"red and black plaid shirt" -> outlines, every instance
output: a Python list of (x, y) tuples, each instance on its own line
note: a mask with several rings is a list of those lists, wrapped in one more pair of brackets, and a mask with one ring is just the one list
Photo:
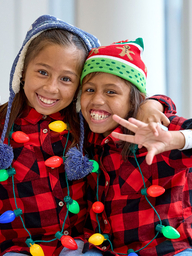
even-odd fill
[[(101, 232), (103, 234), (108, 234), (110, 240), (116, 253), (124, 253), (125, 256), (130, 248), (136, 251), (148, 244), (153, 239), (157, 232), (155, 228), (159, 221), (157, 215), (141, 193), (141, 189), (144, 187), (142, 177), (133, 154), (130, 154), (126, 162), (122, 161), (121, 150), (118, 146), (116, 139), (110, 135), (105, 138), (98, 134), (91, 133), (89, 139), (91, 145), (88, 151), (93, 153), (89, 155), (100, 164), (98, 198), (104, 205), (104, 211), (98, 215)], [(192, 246), (192, 173), (189, 168), (192, 166), (192, 150), (181, 151), (177, 150), (162, 153), (154, 157), (153, 163), (150, 166), (146, 164), (145, 157), (147, 152), (145, 147), (136, 151), (136, 157), (144, 177), (146, 187), (153, 185), (159, 185), (165, 188), (165, 193), (160, 196), (155, 198), (148, 196), (149, 201), (154, 206), (160, 217), (164, 226), (170, 225), (180, 232), (180, 238), (175, 240), (166, 239), (161, 233), (144, 249), (136, 253), (141, 256), (161, 256), (165, 255), (169, 256), (174, 255), (179, 252)], [(98, 224), (96, 216), (91, 207), (96, 200), (96, 192), (97, 174), (93, 173), (88, 176), (87, 201), (88, 199), (88, 213), (85, 226), (85, 236), (87, 239), (93, 234), (99, 232)], [(187, 128), (192, 129), (192, 120), (186, 120), (173, 115), (167, 114), (171, 121), (169, 128), (171, 130), (178, 130)], [(104, 255), (113, 255), (114, 253), (110, 253), (111, 249), (108, 240), (98, 247), (103, 250)], [(120, 126), (114, 130), (121, 133)], [(166, 108), (167, 112), (171, 110)]]
[[(27, 230), (31, 233), (33, 241), (40, 240), (50, 240), (55, 238), (55, 233), (61, 231), (64, 220), (66, 216), (67, 209), (63, 198), (67, 195), (67, 190), (64, 172), (64, 168), (63, 164), (59, 167), (54, 169), (45, 166), (44, 161), (53, 155), (62, 156), (66, 141), (68, 131), (65, 131), (61, 134), (52, 131), (48, 128), (48, 124), (56, 120), (61, 120), (65, 121), (64, 117), (59, 113), (53, 114), (49, 116), (44, 116), (38, 113), (32, 108), (29, 107), (20, 118), (15, 121), (14, 127), (14, 131), (23, 131), (30, 137), (30, 141), (26, 143), (16, 143), (11, 138), (11, 145), (14, 149), (14, 160), (12, 166), (16, 171), (14, 178), (17, 205), (23, 212), (22, 217)], [(13, 222), (6, 224), (0, 224), (0, 256), (9, 251), (28, 253), (29, 249), (25, 242), (29, 236), (22, 224), (20, 217), (16, 217)], [(65, 223), (64, 230), (65, 235), (70, 235), (75, 238), (80, 236), (83, 232), (83, 228), (86, 211), (86, 203), (84, 199), (85, 189), (85, 179), (74, 181), (69, 181), (69, 185), (70, 197), (78, 202), (80, 206), (80, 212), (77, 214), (69, 213)], [(5, 181), (0, 183), (0, 215), (6, 211), (16, 209), (14, 200), (12, 178), (10, 177)], [(59, 255), (60, 251), (63, 247), (58, 239), (49, 243), (43, 242), (38, 243), (42, 248), (46, 256)], [(67, 149), (70, 145), (72, 139), (70, 134)]]

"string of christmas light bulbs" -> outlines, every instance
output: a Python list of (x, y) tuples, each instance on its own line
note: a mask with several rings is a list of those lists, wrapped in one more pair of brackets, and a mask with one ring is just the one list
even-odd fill
[[(3, 213), (0, 217), (0, 223), (9, 223), (15, 220), (16, 217), (19, 217), (22, 223), (23, 227), (30, 237), (25, 240), (27, 245), (30, 249), (30, 253), (34, 256), (44, 256), (44, 253), (40, 245), (36, 243), (48, 243), (58, 239), (60, 240), (63, 246), (72, 250), (77, 250), (77, 245), (74, 239), (70, 236), (63, 234), (65, 224), (69, 211), (74, 214), (78, 214), (80, 210), (78, 202), (70, 197), (69, 185), (68, 180), (72, 180), (74, 178), (72, 173), (70, 177), (70, 172), (73, 173), (73, 167), (67, 173), (65, 169), (65, 179), (67, 186), (67, 196), (64, 197), (64, 201), (66, 205), (67, 210), (65, 218), (62, 227), (62, 229), (55, 234), (55, 238), (46, 241), (44, 240), (35, 240), (34, 242), (30, 233), (26, 227), (24, 221), (22, 217), (22, 210), (17, 206), (17, 202), (15, 192), (14, 175), (16, 174), (16, 170), (11, 166), (7, 169), (0, 170), (0, 182), (7, 180), (10, 176), (12, 179), (13, 193), (15, 204), (15, 210), (13, 211), (9, 210)], [(156, 214), (159, 220), (159, 224), (154, 228), (157, 232), (153, 239), (143, 247), (136, 251), (130, 248), (126, 254), (118, 253), (122, 255), (134, 256), (139, 255), (136, 253), (146, 248), (161, 232), (167, 239), (176, 239), (180, 237), (179, 231), (170, 226), (164, 226), (159, 215), (156, 210), (153, 206), (148, 199), (147, 195), (152, 197), (156, 197), (162, 195), (165, 190), (163, 187), (156, 185), (152, 185), (147, 188), (144, 179), (144, 177), (139, 164), (135, 153), (137, 148), (135, 144), (130, 151), (132, 151), (140, 173), (142, 177), (144, 187), (141, 191), (141, 193), (145, 198), (148, 203), (152, 208)], [(83, 157), (83, 144), (84, 136), (80, 142), (80, 148), (78, 157), (84, 161), (84, 166), (88, 167), (89, 171), (82, 171), (84, 176), (91, 172), (96, 173), (97, 175), (96, 199), (97, 201), (92, 205), (92, 209), (95, 213), (98, 226), (99, 233), (96, 233), (89, 237), (88, 241), (96, 246), (101, 245), (106, 239), (109, 243), (112, 251), (114, 251), (112, 243), (109, 238), (108, 234), (102, 234), (98, 217), (100, 213), (102, 213), (104, 209), (103, 203), (99, 201), (98, 190), (99, 192), (99, 176), (100, 172), (98, 163), (93, 160), (89, 160)], [(65, 130), (68, 130), (67, 139), (63, 152), (63, 157), (55, 156), (50, 157), (45, 161), (45, 165), (52, 168), (56, 168), (67, 161), (68, 161), (67, 169), (71, 167), (70, 161), (74, 160), (73, 158), (77, 157), (77, 152), (74, 153), (74, 147), (65, 156), (65, 153), (69, 138), (69, 130), (67, 125), (62, 121), (55, 121), (49, 124), (49, 129), (54, 131), (60, 133)], [(20, 143), (24, 143), (30, 140), (27, 134), (21, 131), (13, 132), (13, 125), (12, 127), (8, 142), (9, 146), (11, 137), (15, 142)], [(75, 162), (77, 166), (77, 162), (75, 161)], [(82, 122), (82, 119), (79, 120)]]

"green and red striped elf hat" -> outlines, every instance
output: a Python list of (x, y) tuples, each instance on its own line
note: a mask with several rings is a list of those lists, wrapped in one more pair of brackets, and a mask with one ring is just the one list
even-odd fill
[(90, 52), (85, 62), (81, 77), (81, 84), (84, 77), (89, 74), (95, 72), (103, 72), (112, 74), (120, 77), (130, 82), (136, 86), (141, 92), (146, 94), (146, 86), (147, 70), (145, 65), (141, 58), (142, 53), (144, 49), (143, 38), (138, 38), (134, 41), (128, 41), (128, 40), (116, 42), (110, 45), (106, 46), (101, 46), (97, 48), (93, 48)]

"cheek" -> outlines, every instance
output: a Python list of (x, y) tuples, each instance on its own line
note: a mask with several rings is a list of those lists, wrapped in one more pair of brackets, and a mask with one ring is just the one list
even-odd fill
[(120, 101), (119, 101), (115, 103), (114, 104), (115, 108), (114, 109), (114, 113), (118, 115), (123, 118), (126, 118), (130, 108), (129, 103), (127, 100), (122, 100)]
[(75, 95), (76, 89), (74, 88), (70, 88), (72, 89), (66, 89), (68, 90), (65, 89), (61, 90), (62, 99), (66, 101), (72, 101)]
[(82, 113), (85, 109), (86, 105), (86, 99), (83, 94), (82, 96), (81, 94), (80, 102)]

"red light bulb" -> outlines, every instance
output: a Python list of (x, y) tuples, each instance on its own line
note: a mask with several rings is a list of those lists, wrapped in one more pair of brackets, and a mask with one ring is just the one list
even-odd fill
[(49, 167), (55, 168), (60, 166), (63, 162), (63, 159), (61, 157), (57, 156), (53, 156), (49, 158), (45, 161), (45, 165)]
[(157, 197), (161, 195), (165, 192), (165, 189), (162, 187), (158, 185), (151, 185), (150, 187), (142, 189), (141, 192), (142, 195), (148, 195), (152, 197)]
[(157, 197), (161, 195), (165, 192), (165, 189), (162, 187), (158, 185), (152, 185), (148, 188), (147, 189), (147, 194), (151, 196), (152, 197)]
[(15, 142), (20, 143), (25, 143), (29, 141), (30, 140), (29, 136), (25, 133), (21, 131), (15, 131), (17, 132), (13, 132), (12, 137)]
[(103, 212), (104, 208), (104, 206), (102, 202), (98, 201), (97, 201), (95, 202), (94, 202), (92, 206), (92, 210), (96, 213), (100, 213)]
[(70, 236), (66, 235), (66, 236), (62, 234), (62, 233), (58, 231), (55, 235), (56, 238), (60, 240), (63, 246), (67, 248), (72, 250), (76, 250), (78, 248), (77, 244), (74, 239)]
[(63, 235), (60, 240), (63, 246), (67, 248), (72, 250), (76, 250), (78, 248), (77, 244), (74, 239), (70, 236), (67, 236)]

